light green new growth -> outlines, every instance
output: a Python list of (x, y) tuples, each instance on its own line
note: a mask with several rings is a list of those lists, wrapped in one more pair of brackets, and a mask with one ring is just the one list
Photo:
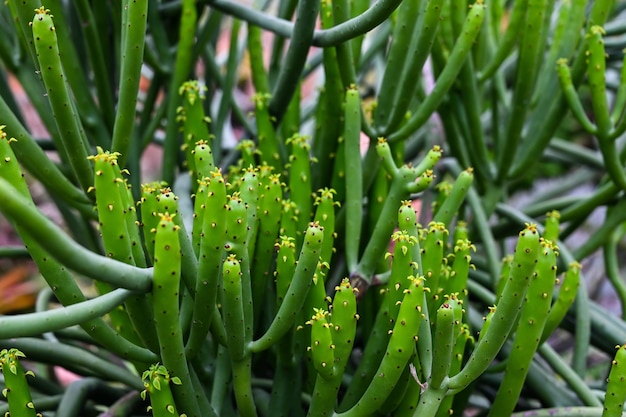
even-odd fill
[(35, 377), (33, 371), (25, 371), (21, 363), (20, 358), (26, 357), (22, 352), (16, 349), (3, 349), (0, 353), (0, 364), (4, 378), (5, 387), (2, 392), (3, 395), (7, 400), (9, 404), (9, 415), (13, 417), (41, 417), (41, 414), (37, 413), (31, 397), (31, 392), (27, 382), (27, 376)]

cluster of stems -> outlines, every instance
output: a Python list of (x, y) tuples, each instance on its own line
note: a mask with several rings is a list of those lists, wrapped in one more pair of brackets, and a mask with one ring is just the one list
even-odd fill
[[(14, 228), (46, 285), (33, 312), (0, 317), (0, 359), (3, 395), (0, 414), (34, 417), (45, 411), (61, 416), (95, 415), (105, 407), (107, 416), (259, 416), (364, 417), (374, 415), (437, 417), (460, 415), (469, 408), (483, 408), (487, 416), (510, 416), (541, 402), (537, 415), (621, 416), (626, 394), (626, 324), (606, 319), (604, 310), (589, 299), (581, 262), (602, 248), (607, 275), (624, 308), (626, 296), (617, 253), (626, 231), (626, 178), (622, 142), (626, 127), (626, 61), (607, 54), (625, 28), (609, 19), (621, 9), (612, 2), (520, 0), (509, 5), (504, 1), (398, 0), (280, 0), (276, 15), (229, 0), (122, 0), (115, 2), (9, 0), (0, 7), (0, 21), (10, 29), (0, 35), (0, 212)], [(519, 209), (508, 199), (551, 166), (576, 175)], [(4, 73), (22, 86), (50, 137), (44, 140), (32, 134)], [(614, 359), (597, 391), (587, 384), (587, 357), (592, 345)], [(572, 250), (566, 242), (598, 207), (605, 207), (605, 221), (587, 241)], [(64, 220), (62, 227), (39, 209), (29, 187), (33, 180), (42, 184)], [(571, 332), (574, 340), (570, 366), (547, 341), (559, 328)], [(568, 122), (574, 122), (598, 151), (555, 136), (568, 134)], [(162, 162), (148, 183), (141, 163), (156, 144)], [(54, 369), (62, 366), (81, 377), (68, 385), (59, 384)], [(585, 198), (563, 195), (583, 182), (595, 186)], [(222, 30), (230, 37), (225, 60), (217, 44)], [(320, 84), (311, 101), (302, 86), (314, 78)], [(579, 89), (586, 84), (592, 116), (587, 114)], [(255, 90), (245, 105), (235, 92)], [(267, 31), (274, 35), (267, 59)], [(146, 91), (139, 91), (142, 79), (150, 81)]]
[[(472, 329), (468, 314), (472, 244), (466, 227), (461, 221), (450, 235), (449, 228), (472, 181), (472, 171), (465, 171), (438, 200), (428, 227), (419, 226), (411, 201), (398, 199), (406, 193), (423, 191), (430, 183), (430, 170), (441, 154), (434, 148), (417, 167), (397, 166), (384, 139), (377, 145), (382, 164), (390, 175), (390, 190), (382, 210), (395, 213), (391, 222), (382, 213), (358, 264), (361, 272), (370, 247), (393, 246), (382, 260), (388, 267), (376, 274), (376, 289), (368, 292), (381, 305), (374, 315), (356, 303), (368, 286), (354, 287), (347, 277), (334, 284), (332, 261), (336, 209), (333, 190), (321, 189), (315, 197), (294, 191), (304, 186), (302, 172), (293, 170), (298, 162), (295, 150), (289, 163), (277, 169), (262, 161), (231, 171), (226, 179), (216, 167), (205, 140), (199, 140), (190, 155), (190, 177), (196, 184), (195, 193), (178, 197), (163, 183), (144, 184), (138, 211), (117, 153), (101, 150), (92, 157), (94, 185), (87, 190), (94, 195), (104, 255), (91, 254), (104, 271), (86, 274), (95, 280), (100, 295), (56, 310), (34, 313), (34, 317), (2, 318), (4, 337), (24, 337), (80, 324), (93, 342), (107, 346), (130, 363), (143, 378), (153, 415), (219, 416), (232, 407), (241, 416), (256, 416), (263, 401), (254, 390), (255, 360), (275, 356), (275, 366), (265, 370), (276, 380), (267, 404), (289, 414), (294, 407), (305, 408), (310, 416), (368, 416), (376, 409), (396, 415), (437, 416), (455, 412), (468, 397), (460, 395), (492, 365), (503, 348), (511, 344), (504, 375), (492, 408), (493, 415), (511, 414), (536, 351), (561, 321), (572, 302), (580, 268), (575, 264), (568, 269), (567, 280), (553, 302), (557, 268), (558, 215), (550, 215), (545, 237), (541, 237), (535, 225), (529, 225), (520, 233), (514, 255), (504, 263), (495, 303), (479, 330)], [(2, 134), (3, 165), (0, 192), (18, 194), (13, 203), (1, 206), (5, 215), (15, 223), (25, 240), (42, 243), (40, 266), (49, 261), (73, 269), (91, 259), (66, 251), (67, 237), (29, 202), (26, 184), (11, 148), (12, 141)], [(61, 301), (65, 284), (74, 282), (70, 274), (44, 274)], [(288, 401), (286, 397), (293, 388), (290, 374), (302, 375), (300, 391), (311, 390), (308, 400)], [(316, 208), (304, 230), (300, 228), (301, 206)], [(192, 215), (188, 226), (180, 199), (190, 199)], [(352, 360), (355, 340), (364, 344), (360, 361)], [(32, 406), (32, 401), (8, 396), (10, 403)], [(347, 371), (352, 375), (344, 393), (340, 393)], [(361, 315), (372, 317), (367, 327), (360, 326)], [(286, 143), (296, 147), (300, 136), (293, 136)], [(279, 180), (285, 174), (293, 188)], [(233, 403), (224, 400), (226, 393), (232, 393)], [(80, 255), (90, 253), (83, 247), (76, 249)], [(108, 311), (110, 324), (100, 321)], [(117, 279), (100, 279), (107, 272)], [(358, 341), (358, 331), (369, 334)], [(75, 288), (74, 298), (85, 297)], [(347, 247), (355, 241), (348, 235)], [(127, 271), (121, 280), (122, 264)]]

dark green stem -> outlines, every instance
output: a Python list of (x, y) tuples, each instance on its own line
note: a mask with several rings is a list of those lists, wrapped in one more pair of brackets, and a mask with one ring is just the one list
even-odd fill
[[(387, 19), (400, 4), (402, 0), (380, 0), (375, 3), (365, 12), (330, 29), (314, 31), (311, 41), (311, 46), (325, 47), (336, 46), (346, 41), (366, 33), (375, 28)], [(230, 0), (207, 0), (207, 4), (217, 9), (236, 17), (286, 38), (291, 38), (295, 35), (294, 24), (286, 20), (271, 16), (263, 12)]]
[(279, 124), (298, 86), (299, 82), (313, 38), (313, 33), (319, 11), (319, 0), (301, 0), (298, 5), (293, 31), (290, 44), (283, 61), (280, 72), (276, 81), (269, 106), (270, 113), (275, 118), (274, 123)]

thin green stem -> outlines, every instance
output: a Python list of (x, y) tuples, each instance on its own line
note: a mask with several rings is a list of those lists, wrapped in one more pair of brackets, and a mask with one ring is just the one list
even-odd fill
[[(325, 47), (336, 46), (355, 37), (365, 34), (375, 28), (387, 19), (400, 4), (402, 0), (378, 0), (368, 10), (361, 14), (329, 29), (314, 31), (310, 46)], [(295, 35), (294, 24), (286, 20), (269, 15), (263, 12), (230, 0), (206, 0), (207, 4), (232, 16), (243, 20), (286, 38), (291, 38)]]
[(179, 28), (179, 39), (173, 73), (167, 93), (168, 97), (166, 117), (168, 121), (165, 132), (162, 176), (164, 181), (172, 185), (176, 176), (176, 171), (179, 160), (179, 143), (178, 126), (175, 122), (177, 110), (180, 102), (178, 90), (182, 83), (187, 80), (193, 68), (191, 60), (197, 27), (198, 14), (196, 8), (196, 0), (183, 0)]
[(585, 259), (600, 247), (611, 239), (612, 232), (618, 228), (626, 219), (626, 199), (620, 199), (609, 211), (602, 224), (585, 242), (584, 244), (574, 250), (572, 254), (575, 259)]
[(607, 276), (610, 282), (613, 286), (616, 292), (621, 305), (622, 315), (621, 313), (622, 320), (626, 320), (626, 286), (622, 277), (619, 266), (619, 262), (617, 254), (618, 244), (624, 234), (623, 226), (614, 230), (603, 247), (603, 253)]
[[(53, 343), (37, 338), (13, 338), (9, 339), (0, 339), (0, 348), (15, 348), (21, 351), (31, 360), (63, 367), (80, 374), (92, 374), (108, 380), (121, 382), (132, 388), (139, 390), (143, 390), (143, 385), (139, 376), (122, 367), (113, 364), (110, 360), (106, 360), (87, 350), (72, 346), (59, 343)], [(50, 352), (54, 352), (53, 356)]]
[(279, 124), (298, 86), (299, 82), (313, 38), (313, 34), (319, 11), (320, 4), (318, 0), (301, 0), (298, 4), (292, 37), (277, 79), (273, 89), (272, 96), (269, 106), (270, 114), (275, 118), (274, 123)]
[(128, 18), (122, 22), (126, 26), (122, 28), (124, 34), (121, 55), (121, 61), (119, 95), (111, 145), (114, 152), (120, 152), (119, 165), (124, 168), (130, 148), (130, 141), (134, 137), (133, 130), (136, 117), (136, 106), (144, 54), (145, 37), (147, 25), (147, 16), (148, 0), (124, 1), (123, 8)]
[(58, 330), (102, 316), (114, 309), (132, 295), (132, 292), (124, 289), (117, 289), (104, 295), (95, 298), (91, 300), (85, 301), (62, 308), (32, 313), (22, 314), (15, 316), (0, 316), (0, 338), (37, 336), (42, 333)]
[(393, 142), (406, 139), (427, 121), (443, 100), (446, 94), (454, 82), (473, 46), (474, 42), (480, 31), (485, 14), (485, 6), (480, 2), (475, 2), (467, 16), (462, 32), (454, 46), (444, 67), (437, 80), (433, 89), (427, 97), (420, 104), (410, 119), (400, 129), (388, 135), (388, 141)]
[(547, 344), (544, 344), (539, 347), (538, 352), (549, 364), (565, 381), (570, 387), (587, 406), (593, 406), (597, 407), (602, 405), (602, 403), (594, 393), (590, 389), (586, 382), (584, 381), (583, 376), (578, 374), (565, 362), (560, 354)]
[(4, 179), (0, 179), (0, 210), (11, 220), (22, 227), (25, 232), (42, 243), (43, 248), (69, 268), (94, 279), (109, 283), (117, 287), (124, 288), (135, 291), (145, 292), (150, 288), (152, 273), (151, 269), (138, 268), (94, 253), (84, 248), (69, 237), (47, 217), (29, 203)]
[(11, 110), (1, 96), (0, 98), (0, 114), (2, 114), (2, 124), (6, 124), (4, 130), (9, 138), (14, 138), (17, 140), (11, 146), (17, 158), (24, 168), (42, 183), (49, 191), (75, 208), (80, 208), (81, 212), (94, 214), (88, 197), (84, 192), (72, 184), (56, 165), (52, 162)]

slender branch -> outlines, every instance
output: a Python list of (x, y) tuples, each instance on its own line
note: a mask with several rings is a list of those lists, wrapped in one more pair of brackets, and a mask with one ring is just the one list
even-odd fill
[[(400, 4), (402, 0), (378, 0), (374, 5), (360, 15), (350, 19), (330, 29), (320, 30), (315, 30), (313, 35), (312, 46), (323, 47), (336, 46), (346, 41), (364, 34), (375, 28), (387, 19)], [(229, 0), (207, 0), (207, 4), (219, 10), (281, 36), (290, 39), (294, 33), (294, 24), (290, 22), (236, 2)]]
[(35, 208), (5, 179), (0, 179), (0, 211), (11, 221), (21, 226), (23, 230), (39, 242), (45, 250), (69, 268), (88, 277), (112, 284), (113, 286), (141, 292), (147, 292), (151, 286), (152, 276), (152, 270), (135, 267), (97, 254), (88, 250), (73, 240), (48, 218)]
[(133, 293), (124, 289), (118, 289), (102, 296), (65, 307), (51, 310), (12, 316), (0, 316), (0, 338), (36, 336), (46, 332), (55, 331), (74, 325), (91, 320), (104, 315), (112, 310), (119, 305)]

